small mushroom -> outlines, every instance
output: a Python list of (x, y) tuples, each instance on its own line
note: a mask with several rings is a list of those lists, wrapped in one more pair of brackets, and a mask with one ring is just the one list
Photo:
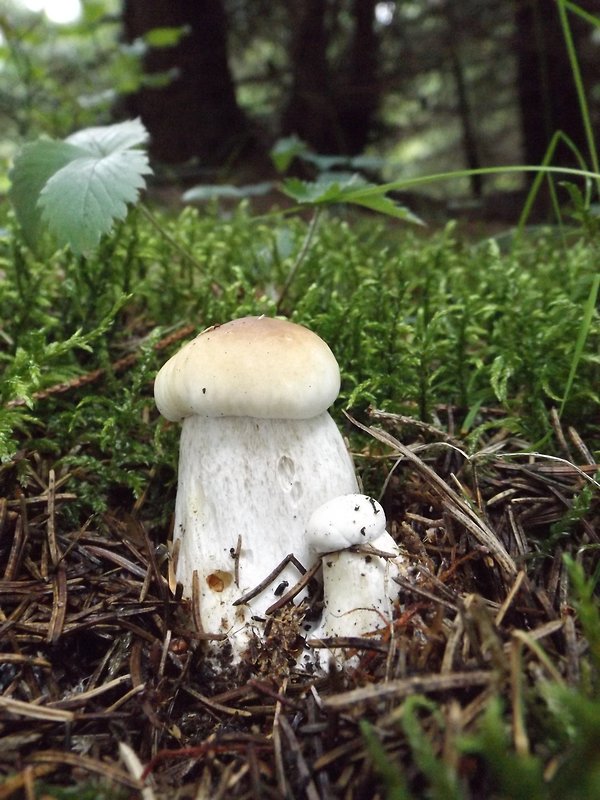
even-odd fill
[(158, 410), (169, 420), (182, 422), (174, 539), (179, 548), (176, 573), (187, 597), (193, 596), (194, 571), (197, 575), (198, 612), (206, 633), (227, 633), (237, 656), (246, 646), (252, 624), (277, 598), (280, 586), (296, 584), (301, 575), (290, 562), (255, 597), (241, 604), (233, 605), (259, 585), (290, 553), (308, 569), (311, 553), (305, 538), (306, 523), (311, 511), (332, 497), (357, 490), (353, 465), (341, 435), (327, 411), (338, 395), (340, 383), (339, 367), (328, 345), (310, 330), (287, 321), (264, 317), (245, 317), (206, 330), (180, 350), (157, 373), (154, 390)]
[[(398, 586), (391, 579), (402, 570), (403, 562), (398, 546), (385, 530), (386, 522), (385, 514), (380, 504), (370, 496), (359, 494), (349, 494), (328, 500), (312, 514), (307, 525), (307, 537), (312, 549), (322, 557), (324, 608), (320, 626), (313, 632), (312, 637), (321, 638), (358, 636), (385, 627), (392, 620), (393, 604), (398, 596)], [(373, 552), (357, 551), (355, 546), (371, 544)], [(386, 556), (378, 555), (375, 551), (384, 552)]]

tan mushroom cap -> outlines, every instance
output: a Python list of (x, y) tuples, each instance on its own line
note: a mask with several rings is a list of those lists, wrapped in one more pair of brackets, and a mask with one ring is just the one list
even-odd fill
[(336, 359), (327, 344), (316, 334), (303, 326), (283, 320), (262, 316), (242, 318), (206, 329), (165, 363), (156, 376), (154, 390), (157, 407), (162, 415), (173, 422), (194, 415), (211, 417), (244, 416), (265, 419), (307, 419), (324, 412), (336, 399), (340, 386), (340, 373)]

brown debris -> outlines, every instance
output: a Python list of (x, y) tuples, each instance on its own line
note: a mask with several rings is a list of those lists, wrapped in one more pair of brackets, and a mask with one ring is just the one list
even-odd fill
[[(307, 798), (313, 800), (384, 798), (385, 792), (358, 726), (364, 718), (375, 726), (391, 758), (408, 763), (410, 750), (397, 725), (406, 698), (417, 693), (434, 699), (449, 731), (471, 731), (496, 691), (507, 698), (515, 750), (526, 755), (532, 748), (523, 708), (524, 683), (545, 676), (571, 686), (579, 680), (585, 646), (570, 601), (562, 553), (575, 553), (591, 574), (598, 558), (599, 506), (597, 492), (584, 514), (570, 521), (569, 538), (559, 533), (584, 485), (593, 486), (598, 466), (576, 431), (560, 432), (561, 461), (523, 452), (523, 443), (497, 436), (488, 448), (467, 457), (462, 441), (429, 425), (415, 426), (406, 418), (375, 411), (363, 450), (382, 473), (383, 501), (392, 535), (405, 547), (410, 567), (399, 583), (398, 609), (383, 631), (357, 638), (313, 643), (321, 654), (328, 646), (346, 649), (353, 666), (348, 672), (297, 672), (294, 661), (304, 642), (303, 619), (318, 604), (317, 567), (298, 564), (299, 583), (281, 594), (268, 613), (263, 637), (254, 643), (241, 667), (230, 666), (226, 642), (220, 645), (190, 616), (188, 603), (176, 597), (171, 563), (161, 557), (168, 534), (154, 527), (152, 510), (139, 501), (128, 513), (115, 512), (73, 528), (64, 521), (77, 493), (64, 491), (65, 476), (50, 464), (21, 484), (4, 469), (0, 515), (0, 798), (34, 797), (38, 782), (61, 785), (99, 781), (130, 798)], [(460, 757), (430, 719), (432, 749), (458, 765)], [(298, 592), (312, 581), (311, 606), (294, 603)], [(222, 647), (220, 666), (207, 656), (208, 648)], [(407, 426), (412, 438), (405, 444)]]

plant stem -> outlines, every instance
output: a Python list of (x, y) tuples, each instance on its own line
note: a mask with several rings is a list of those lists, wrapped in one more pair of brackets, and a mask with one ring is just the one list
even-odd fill
[(559, 417), (562, 417), (563, 412), (573, 385), (578, 366), (581, 359), (586, 341), (592, 325), (593, 317), (600, 288), (600, 274), (596, 274), (593, 279), (591, 288), (583, 310), (583, 316), (577, 340), (575, 346), (566, 385), (564, 391), (559, 411)]
[(309, 250), (316, 231), (321, 212), (320, 208), (316, 207), (309, 224), (308, 229), (301, 248), (290, 270), (279, 295), (276, 306), (276, 312), (280, 313), (283, 302), (296, 275)]
[[(580, 108), (580, 112), (585, 132), (591, 162), (594, 172), (599, 173), (600, 165), (596, 148), (594, 135), (590, 118), (590, 114), (576, 51), (566, 11), (565, 0), (558, 0), (557, 4), (560, 18), (561, 25), (570, 63), (573, 80), (575, 84)], [(596, 179), (597, 188), (600, 194), (600, 179)]]

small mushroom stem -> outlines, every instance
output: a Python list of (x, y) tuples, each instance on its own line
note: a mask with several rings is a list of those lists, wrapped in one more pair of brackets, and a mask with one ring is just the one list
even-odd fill
[(273, 583), (245, 604), (234, 606), (234, 602), (254, 588), (291, 552), (307, 568), (314, 557), (305, 538), (307, 519), (313, 509), (336, 495), (357, 491), (354, 468), (340, 433), (328, 412), (309, 419), (262, 419), (246, 417), (215, 417), (191, 416), (184, 420), (182, 429), (174, 537), (180, 544), (176, 573), (186, 596), (191, 597), (193, 571), (198, 570), (199, 610), (204, 631), (227, 632), (237, 655), (247, 644), (253, 617), (262, 615), (277, 598), (276, 589), (287, 582), (290, 587), (298, 581), (299, 573), (292, 563), (286, 564)]
[[(315, 553), (322, 553), (324, 607), (320, 625), (312, 632), (312, 638), (338, 638), (356, 637), (387, 626), (392, 621), (394, 604), (398, 598), (398, 588), (393, 579), (405, 570), (405, 561), (396, 542), (385, 530), (386, 522), (384, 510), (374, 498), (360, 494), (349, 494), (331, 499), (315, 510), (307, 523), (307, 537)], [(365, 552), (370, 545), (373, 552)], [(331, 657), (337, 658), (335, 650)]]
[(356, 637), (388, 626), (392, 622), (394, 605), (398, 598), (398, 585), (392, 580), (403, 568), (404, 564), (397, 545), (389, 534), (385, 533), (370, 543), (376, 550), (388, 553), (393, 557), (387, 558), (374, 554), (347, 549), (322, 556), (323, 576), (324, 607), (321, 625), (313, 635), (324, 638), (335, 637)]

